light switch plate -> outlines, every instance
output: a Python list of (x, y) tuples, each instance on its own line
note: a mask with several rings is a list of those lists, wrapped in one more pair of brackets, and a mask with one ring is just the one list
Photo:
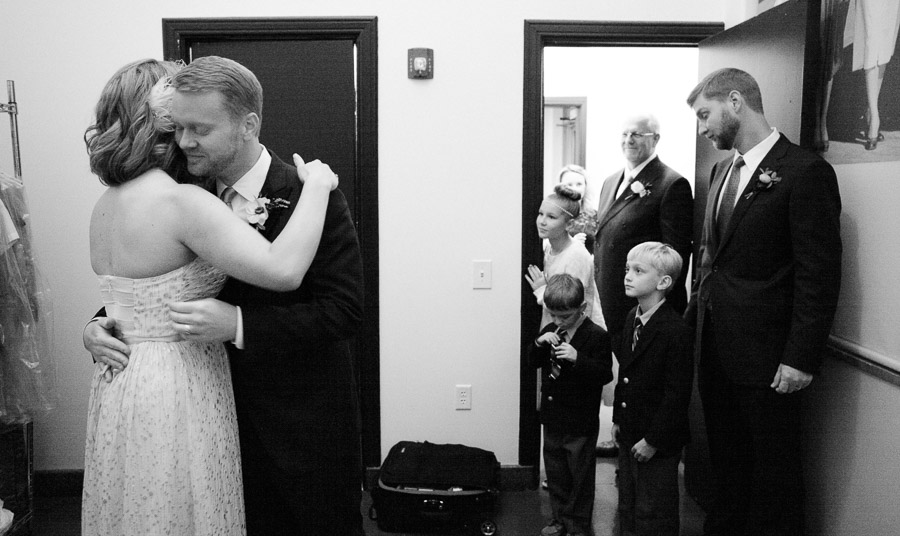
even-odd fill
[(492, 262), (489, 260), (475, 260), (473, 263), (473, 289), (488, 289), (492, 288)]

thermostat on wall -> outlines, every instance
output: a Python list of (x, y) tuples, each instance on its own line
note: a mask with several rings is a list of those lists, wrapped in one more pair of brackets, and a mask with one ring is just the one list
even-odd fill
[(413, 48), (408, 50), (408, 78), (413, 79), (433, 79), (433, 50), (428, 48)]

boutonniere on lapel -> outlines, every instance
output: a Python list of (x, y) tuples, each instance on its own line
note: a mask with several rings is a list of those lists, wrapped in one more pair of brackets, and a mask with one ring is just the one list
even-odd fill
[(648, 196), (652, 192), (641, 182), (636, 180), (631, 183), (630, 188), (633, 193), (641, 198)]
[(244, 209), (247, 222), (260, 231), (265, 230), (265, 224), (269, 216), (270, 211), (279, 210), (290, 206), (290, 201), (280, 198), (270, 200), (265, 197), (259, 197), (248, 203)]
[(760, 169), (761, 172), (756, 183), (753, 191), (745, 195), (745, 199), (749, 199), (756, 191), (762, 191), (767, 190), (778, 184), (783, 179), (777, 173), (769, 168), (764, 169)]

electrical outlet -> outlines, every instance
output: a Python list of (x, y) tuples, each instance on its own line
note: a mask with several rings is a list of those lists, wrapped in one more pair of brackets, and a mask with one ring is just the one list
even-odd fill
[(456, 385), (455, 408), (457, 410), (471, 410), (472, 406), (472, 385)]

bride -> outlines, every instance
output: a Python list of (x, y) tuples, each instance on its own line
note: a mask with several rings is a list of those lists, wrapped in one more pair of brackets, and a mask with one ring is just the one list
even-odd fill
[(267, 241), (212, 194), (200, 187), (175, 180), (186, 176), (184, 159), (174, 142), (174, 128), (167, 109), (173, 90), (165, 82), (181, 68), (177, 63), (143, 60), (123, 66), (105, 86), (96, 108), (96, 120), (84, 134), (92, 170), (108, 188), (95, 205), (90, 224), (90, 256), (93, 270), (97, 273), (107, 315), (115, 320), (119, 337), (131, 347), (128, 366), (114, 377), (106, 367), (97, 363), (91, 387), (86, 448), (82, 522), (82, 534), (142, 534), (242, 535), (245, 529), (238, 436), (229, 366), (223, 344), (192, 341), (177, 332), (168, 317), (168, 303), (216, 296), (228, 275), (275, 291), (298, 288), (311, 263), (320, 240), (329, 192), (337, 187), (337, 177), (326, 164), (293, 157), (304, 187), (289, 222), (273, 243)]

